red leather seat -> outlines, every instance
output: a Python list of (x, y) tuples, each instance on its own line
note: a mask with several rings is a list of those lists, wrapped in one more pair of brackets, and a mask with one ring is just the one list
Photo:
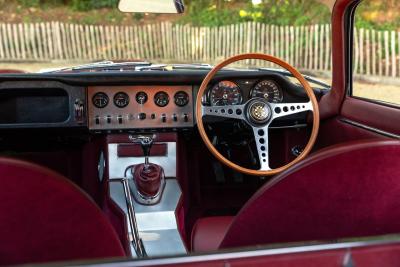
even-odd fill
[[(398, 221), (400, 214), (400, 141), (368, 141), (342, 145), (325, 150), (310, 157), (273, 179), (258, 191), (232, 220), (230, 224), (224, 224), (226, 228), (220, 227), (224, 222), (217, 222), (222, 218), (206, 219), (201, 219), (194, 229), (192, 242), (194, 251), (214, 250), (218, 248), (229, 248), (241, 246), (252, 246), (262, 244), (322, 240), (334, 240), (341, 238), (369, 236), (396, 233), (400, 233), (400, 225)], [(222, 239), (214, 231), (225, 233)], [(223, 221), (230, 220), (224, 217)]]
[(31, 263), (85, 259), (116, 257), (123, 257), (125, 254), (117, 235), (111, 225), (93, 201), (82, 191), (68, 180), (56, 173), (45, 168), (29, 163), (12, 159), (0, 158), (0, 265), (22, 264)]
[(191, 246), (193, 251), (199, 252), (203, 252), (208, 251), (217, 250), (223, 239), (229, 227), (233, 220), (234, 216), (221, 216), (217, 217), (208, 217), (199, 219), (194, 226), (192, 232), (192, 242)]

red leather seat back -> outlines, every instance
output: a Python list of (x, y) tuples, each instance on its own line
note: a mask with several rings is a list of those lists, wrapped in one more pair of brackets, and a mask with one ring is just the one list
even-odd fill
[(72, 260), (114, 257), (124, 257), (124, 251), (114, 230), (101, 211), (90, 198), (73, 184), (63, 177), (47, 169), (28, 163), (11, 159), (0, 158), (0, 265)]
[(400, 233), (400, 141), (381, 141), (379, 142), (368, 142), (336, 147), (309, 158), (287, 172), (280, 175), (264, 186), (242, 209), (232, 223), (220, 247), (225, 248), (240, 246), (251, 246), (259, 244), (320, 240), (334, 240), (338, 238), (356, 237), (396, 233)]

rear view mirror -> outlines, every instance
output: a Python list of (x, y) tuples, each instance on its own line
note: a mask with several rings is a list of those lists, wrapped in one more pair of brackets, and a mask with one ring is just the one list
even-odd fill
[(145, 13), (184, 13), (184, 7), (183, 0), (120, 0), (118, 7), (120, 11), (124, 12)]

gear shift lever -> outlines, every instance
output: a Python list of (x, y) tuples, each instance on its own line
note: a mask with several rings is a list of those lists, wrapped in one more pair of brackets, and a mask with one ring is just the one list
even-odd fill
[(164, 172), (162, 167), (156, 164), (149, 162), (150, 151), (153, 144), (154, 137), (146, 136), (136, 136), (138, 137), (129, 136), (129, 138), (132, 142), (136, 144), (140, 144), (142, 149), (145, 160), (144, 164), (140, 164), (130, 167), (133, 178), (135, 188), (132, 188), (133, 194), (138, 202), (145, 205), (151, 205), (156, 204), (160, 200), (165, 183)]
[(149, 159), (151, 148), (153, 144), (154, 136), (153, 137), (145, 136), (140, 136), (134, 137), (130, 135), (129, 138), (133, 143), (140, 144), (145, 158), (145, 168), (148, 169), (149, 167)]

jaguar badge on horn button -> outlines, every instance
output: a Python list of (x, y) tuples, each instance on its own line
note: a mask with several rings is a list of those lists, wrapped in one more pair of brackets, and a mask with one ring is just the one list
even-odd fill
[(269, 106), (266, 102), (259, 100), (257, 100), (251, 103), (250, 104), (248, 109), (249, 113), (249, 116), (252, 122), (259, 124), (262, 124), (268, 122), (271, 117), (271, 111)]

